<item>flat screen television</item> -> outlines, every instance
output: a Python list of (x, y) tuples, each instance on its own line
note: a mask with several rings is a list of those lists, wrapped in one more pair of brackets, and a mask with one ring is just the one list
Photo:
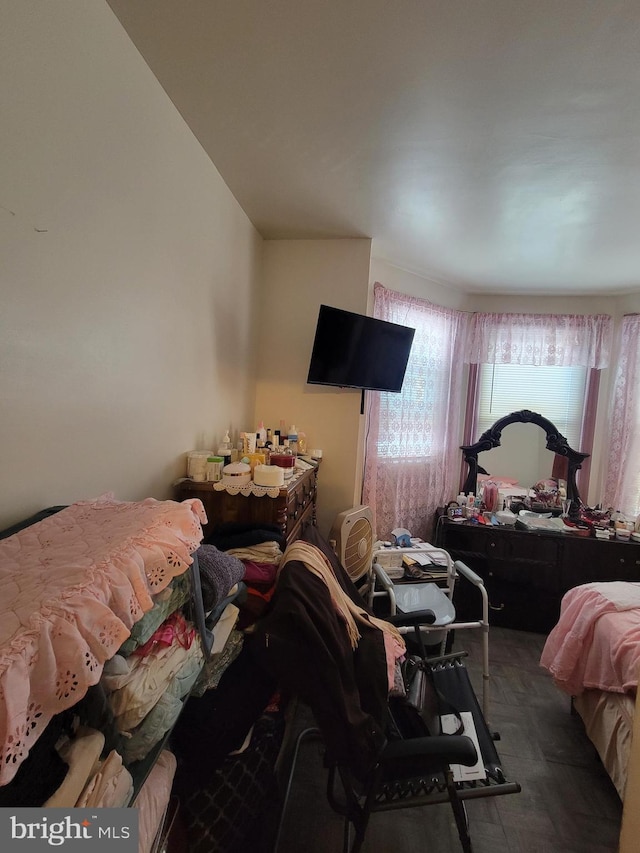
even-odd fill
[(401, 391), (414, 336), (415, 329), (321, 304), (318, 319), (307, 381), (309, 383), (361, 389), (397, 392)]

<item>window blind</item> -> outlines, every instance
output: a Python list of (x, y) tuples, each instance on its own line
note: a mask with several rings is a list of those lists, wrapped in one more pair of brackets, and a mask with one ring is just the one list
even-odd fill
[(481, 364), (479, 373), (477, 431), (478, 436), (491, 427), (496, 420), (515, 411), (527, 409), (537, 412), (552, 422), (566, 438), (571, 447), (579, 449), (580, 443), (588, 372), (588, 368), (583, 366), (567, 367), (502, 364)]

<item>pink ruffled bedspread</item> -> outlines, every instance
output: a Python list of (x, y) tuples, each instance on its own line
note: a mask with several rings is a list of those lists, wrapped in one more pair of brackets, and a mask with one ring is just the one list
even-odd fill
[(635, 693), (638, 681), (638, 668), (640, 664), (640, 583), (611, 582), (585, 584), (570, 590), (563, 597), (559, 621), (547, 638), (540, 662), (551, 674), (557, 686), (571, 695), (578, 695), (586, 689), (595, 689), (620, 693)]
[(200, 500), (120, 502), (109, 496), (97, 500), (77, 503), (0, 542), (0, 735), (3, 744), (0, 756), (0, 786), (9, 782), (52, 716), (74, 705), (100, 677), (104, 662), (112, 657), (129, 635), (131, 626), (153, 606), (151, 596), (165, 588), (173, 577), (186, 571), (202, 538), (202, 524), (207, 518)]

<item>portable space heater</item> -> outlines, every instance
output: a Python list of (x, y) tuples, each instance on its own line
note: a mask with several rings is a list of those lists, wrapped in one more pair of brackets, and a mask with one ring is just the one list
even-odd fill
[(371, 570), (374, 537), (373, 532), (373, 517), (370, 507), (363, 505), (359, 505), (338, 514), (329, 535), (330, 542), (342, 565), (349, 575), (352, 581), (360, 587), (360, 583)]

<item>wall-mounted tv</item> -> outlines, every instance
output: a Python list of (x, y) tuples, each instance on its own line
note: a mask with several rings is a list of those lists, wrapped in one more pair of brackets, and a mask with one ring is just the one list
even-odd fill
[(401, 391), (415, 331), (415, 329), (321, 304), (320, 308), (308, 375), (308, 383), (361, 389), (397, 392)]

